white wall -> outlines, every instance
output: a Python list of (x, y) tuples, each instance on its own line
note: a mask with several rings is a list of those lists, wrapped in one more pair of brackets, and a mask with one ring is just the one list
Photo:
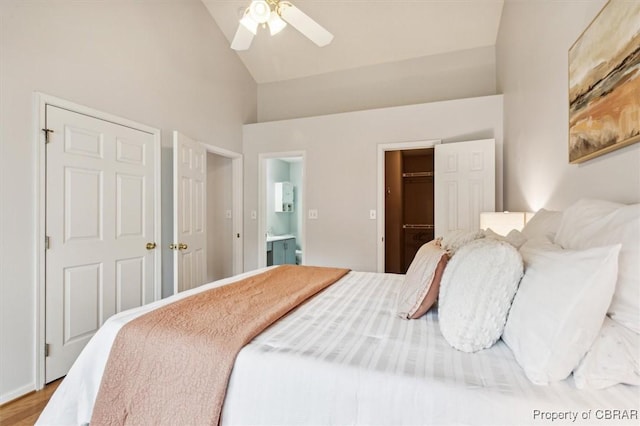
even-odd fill
[(627, 203), (640, 202), (640, 143), (578, 165), (568, 165), (568, 50), (606, 2), (606, 0), (578, 1), (517, 1), (507, 0), (504, 6), (497, 44), (497, 74), (498, 88), (504, 95), (505, 207), (511, 210), (536, 210), (543, 207), (562, 210), (577, 199), (583, 197), (601, 198)]
[[(257, 250), (258, 222), (250, 218), (250, 212), (258, 209), (258, 157), (260, 153), (306, 151), (305, 189), (306, 209), (318, 209), (318, 220), (306, 220), (305, 241), (306, 246), (305, 263), (312, 265), (344, 266), (356, 270), (375, 271), (377, 267), (376, 220), (369, 220), (369, 210), (377, 207), (377, 145), (381, 143), (442, 139), (444, 143), (489, 138), (496, 138), (498, 163), (497, 182), (499, 190), (495, 199), (501, 200), (502, 172), (502, 95), (483, 97), (388, 108), (254, 124), (244, 125), (243, 148), (245, 167), (245, 270), (257, 267)], [(497, 208), (503, 207), (499, 200)]]
[(303, 186), (303, 161), (295, 161), (290, 163), (290, 180), (294, 187), (294, 211), (291, 217), (290, 233), (296, 237), (296, 249), (301, 251), (303, 246), (302, 241), (302, 222), (305, 216), (304, 215), (302, 203), (304, 187)]
[(495, 67), (495, 47), (490, 46), (479, 48), (366, 67), (280, 82), (260, 84), (258, 88), (258, 121), (262, 122), (387, 107), (491, 95), (496, 94)]
[(232, 219), (226, 216), (226, 211), (232, 211), (232, 159), (211, 153), (207, 153), (207, 275), (206, 282), (229, 277), (233, 274), (233, 238)]
[[(235, 151), (241, 151), (242, 124), (256, 121), (256, 85), (202, 4), (199, 0), (149, 1), (120, 0), (114, 1), (79, 1), (67, 0), (25, 1), (1, 0), (0, 5), (0, 201), (0, 370), (0, 404), (35, 388), (35, 310), (36, 266), (34, 262), (35, 242), (35, 206), (36, 146), (33, 134), (33, 91), (39, 91), (159, 128), (162, 132), (163, 199), (163, 240), (161, 247), (166, 253), (164, 266), (171, 267), (171, 254), (166, 247), (171, 238), (171, 131), (176, 128), (193, 138)], [(165, 281), (165, 287), (171, 288), (172, 282)]]

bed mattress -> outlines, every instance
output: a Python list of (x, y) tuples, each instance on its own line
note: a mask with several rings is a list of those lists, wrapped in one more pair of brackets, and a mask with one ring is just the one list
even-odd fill
[[(490, 349), (471, 354), (458, 351), (450, 347), (440, 333), (436, 309), (417, 320), (403, 320), (395, 314), (397, 292), (404, 275), (352, 272), (339, 281), (274, 324), (241, 350), (236, 360), (223, 408), (221, 423), (225, 425), (244, 424), (382, 425), (473, 424), (553, 424), (598, 424), (610, 424), (615, 409), (619, 417), (615, 424), (636, 424), (640, 400), (640, 387), (620, 385), (603, 390), (577, 390), (571, 378), (550, 386), (538, 386), (529, 382), (507, 346), (501, 340)], [(111, 343), (123, 324), (149, 310), (191, 293), (231, 282), (224, 280), (115, 316), (103, 326), (78, 359), (39, 419), (39, 424), (87, 424), (89, 419)]]

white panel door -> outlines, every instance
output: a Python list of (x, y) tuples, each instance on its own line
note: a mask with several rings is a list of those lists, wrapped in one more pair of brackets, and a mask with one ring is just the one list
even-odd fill
[(196, 287), (206, 282), (206, 271), (207, 263), (206, 248), (207, 244), (206, 223), (206, 149), (198, 142), (194, 141), (174, 130), (173, 146), (174, 166), (174, 242), (172, 246), (174, 250), (174, 289), (175, 293)]
[(147, 243), (153, 243), (155, 230), (154, 191), (155, 146), (152, 134), (49, 105), (46, 108), (46, 127), (51, 130), (46, 150), (46, 232), (49, 239), (49, 247), (46, 252), (46, 341), (49, 349), (45, 364), (45, 381), (49, 382), (65, 375), (81, 350), (106, 319), (115, 313), (153, 301), (155, 297), (154, 252), (147, 249)]
[(482, 140), (454, 143), (446, 143), (435, 146), (435, 193), (434, 197), (435, 207), (435, 236), (441, 236), (449, 231), (458, 229), (469, 230), (475, 230), (480, 229), (480, 212), (495, 211), (495, 139)]

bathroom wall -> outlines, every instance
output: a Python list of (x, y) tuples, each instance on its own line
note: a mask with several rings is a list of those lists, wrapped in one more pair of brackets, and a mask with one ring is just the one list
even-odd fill
[[(273, 235), (277, 235), (290, 234), (296, 236), (296, 249), (301, 250), (301, 235), (302, 213), (303, 209), (300, 203), (302, 196), (302, 169), (303, 165), (302, 161), (294, 160), (285, 161), (280, 159), (269, 159), (267, 162), (267, 189), (266, 194), (267, 198), (266, 202), (267, 212), (267, 233), (270, 229)], [(285, 181), (293, 183), (294, 189), (294, 213), (276, 213), (274, 204), (275, 192), (274, 187), (276, 182), (285, 182)]]
[(267, 222), (266, 230), (274, 235), (291, 234), (291, 213), (276, 213), (274, 201), (275, 193), (275, 183), (278, 182), (290, 181), (290, 168), (289, 163), (279, 159), (271, 159), (267, 161), (266, 174), (267, 174), (266, 185), (266, 208)]

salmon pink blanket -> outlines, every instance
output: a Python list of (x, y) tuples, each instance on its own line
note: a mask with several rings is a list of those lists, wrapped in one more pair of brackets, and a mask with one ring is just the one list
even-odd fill
[(112, 347), (97, 397), (91, 421), (91, 425), (158, 425), (163, 424), (218, 425), (228, 383), (236, 356), (243, 346), (269, 326), (307, 299), (335, 282), (347, 273), (347, 269), (284, 265), (228, 285), (196, 294), (148, 313), (128, 323), (120, 330)]

